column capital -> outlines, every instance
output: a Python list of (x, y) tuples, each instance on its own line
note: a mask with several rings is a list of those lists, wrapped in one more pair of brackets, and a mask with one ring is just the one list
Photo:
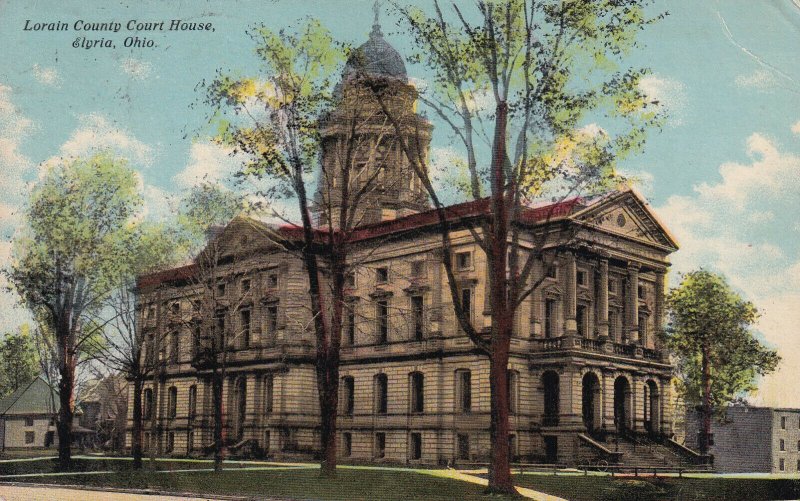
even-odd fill
[(633, 261), (628, 261), (627, 264), (627, 269), (630, 271), (639, 271), (642, 267), (641, 263)]

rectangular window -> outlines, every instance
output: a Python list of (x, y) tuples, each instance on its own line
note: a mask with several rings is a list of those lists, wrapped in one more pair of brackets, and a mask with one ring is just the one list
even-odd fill
[(356, 319), (355, 310), (356, 302), (352, 300), (345, 302), (345, 324), (344, 328), (345, 336), (345, 344), (355, 345)]
[(172, 419), (176, 417), (177, 403), (177, 388), (173, 386), (169, 388), (168, 393), (168, 418)]
[(354, 412), (354, 378), (349, 376), (342, 378), (342, 389), (343, 395), (342, 402), (344, 414), (348, 416), (352, 416)]
[(785, 441), (784, 439), (780, 439), (779, 444), (779, 450), (781, 451), (785, 451)]
[(410, 377), (410, 387), (411, 402), (410, 409), (412, 413), (420, 413), (424, 412), (424, 377), (422, 373), (418, 372), (413, 372)]
[(179, 352), (180, 348), (179, 339), (179, 334), (176, 330), (170, 334), (171, 347), (170, 348), (170, 362), (174, 364), (179, 361)]
[(472, 288), (466, 288), (461, 290), (461, 296), (462, 308), (466, 316), (468, 321), (471, 321), (473, 317), (472, 310)]
[(386, 284), (389, 280), (389, 271), (387, 267), (380, 267), (376, 269), (376, 283), (381, 284)]
[(274, 303), (267, 306), (266, 311), (267, 334), (273, 334), (277, 331), (278, 319), (278, 305)]
[(418, 341), (422, 340), (424, 336), (424, 301), (423, 296), (412, 296), (411, 300), (413, 325), (413, 338)]
[(779, 462), (779, 467), (780, 471), (785, 471), (785, 461), (784, 459), (780, 459)]
[(469, 435), (465, 434), (457, 434), (457, 458), (460, 460), (465, 461), (470, 459), (470, 448)]
[(375, 458), (385, 458), (386, 437), (385, 433), (380, 432), (375, 434)]
[(556, 312), (556, 308), (557, 304), (555, 299), (547, 299), (545, 302), (545, 321), (544, 330), (546, 338), (552, 338), (556, 336), (555, 327)]
[(587, 337), (588, 331), (588, 317), (586, 313), (587, 309), (586, 305), (577, 305), (576, 312), (576, 317), (577, 335), (580, 337)]
[(225, 316), (223, 312), (218, 312), (215, 317), (215, 321), (214, 328), (215, 328), (214, 337), (215, 348), (218, 352), (218, 350), (222, 349), (225, 332)]
[(33, 426), (34, 424), (34, 418), (32, 417), (26, 416), (25, 419), (25, 426), (28, 427)]
[(613, 340), (618, 340), (618, 316), (616, 311), (608, 311), (608, 321), (609, 337)]
[(273, 412), (274, 388), (274, 381), (272, 375), (267, 375), (264, 379), (264, 413), (269, 414)]
[(459, 394), (458, 403), (460, 412), (465, 413), (471, 412), (471, 372), (468, 370), (463, 370), (458, 372), (458, 390)]
[(175, 437), (175, 433), (173, 432), (169, 432), (167, 436), (166, 453), (172, 453), (174, 450)]
[(638, 285), (637, 294), (638, 298), (641, 299), (645, 299), (646, 295), (644, 286), (640, 285)]
[(422, 438), (421, 433), (410, 433), (410, 460), (417, 460), (421, 459), (422, 453)]
[(346, 287), (351, 288), (355, 288), (356, 286), (356, 274), (353, 272), (346, 274), (345, 281), (345, 283)]
[(244, 279), (246, 280), (242, 280), (241, 284), (243, 293), (250, 291), (251, 287), (251, 281), (248, 279)]
[(33, 444), (35, 440), (35, 432), (31, 431), (26, 431), (25, 434), (25, 444)]
[(781, 429), (786, 429), (786, 417), (784, 416), (785, 417), (781, 417)]
[(417, 261), (413, 261), (411, 264), (411, 272), (410, 274), (412, 278), (422, 278), (425, 274), (425, 262), (421, 260)]
[(192, 385), (189, 390), (189, 400), (188, 404), (189, 408), (189, 418), (192, 419), (196, 416), (197, 389), (197, 385)]
[(350, 432), (345, 432), (342, 436), (342, 453), (344, 457), (350, 457), (352, 453), (352, 436)]
[(272, 273), (267, 276), (267, 288), (270, 289), (277, 289), (279, 284), (279, 278), (277, 273)]
[(617, 290), (617, 281), (614, 279), (609, 279), (608, 282), (608, 292), (612, 294), (615, 294)]
[(552, 264), (546, 265), (546, 276), (551, 279), (556, 279), (557, 277), (557, 267), (554, 263)]
[(240, 311), (241, 331), (241, 346), (244, 348), (248, 348), (250, 345), (251, 331), (251, 311), (248, 309)]
[(582, 270), (578, 270), (577, 273), (577, 285), (582, 286), (586, 286), (588, 281), (587, 278), (587, 272)]
[(379, 374), (375, 376), (375, 410), (376, 414), (386, 414), (388, 406), (388, 377), (384, 374)]
[(460, 252), (456, 253), (456, 266), (457, 270), (462, 271), (468, 270), (472, 268), (472, 253), (468, 251), (464, 252)]
[(388, 300), (380, 300), (376, 302), (377, 308), (377, 331), (378, 343), (383, 344), (388, 342), (389, 321), (388, 316)]
[(217, 297), (221, 297), (225, 296), (226, 290), (226, 284), (222, 283), (221, 283), (217, 285)]

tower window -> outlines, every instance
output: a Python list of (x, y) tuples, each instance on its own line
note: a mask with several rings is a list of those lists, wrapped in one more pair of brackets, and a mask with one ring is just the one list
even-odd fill
[(463, 271), (468, 270), (472, 268), (472, 253), (468, 251), (464, 252), (460, 252), (456, 253), (456, 266), (459, 271)]

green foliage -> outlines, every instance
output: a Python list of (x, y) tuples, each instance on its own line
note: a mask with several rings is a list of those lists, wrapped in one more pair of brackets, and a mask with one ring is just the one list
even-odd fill
[(7, 396), (23, 385), (27, 384), (41, 372), (37, 351), (30, 333), (30, 326), (24, 323), (17, 332), (5, 334), (4, 338), (0, 341), (0, 398)]
[[(204, 246), (211, 231), (218, 227), (225, 226), (238, 215), (248, 211), (248, 205), (245, 199), (237, 193), (228, 190), (216, 184), (203, 183), (190, 189), (183, 198), (177, 218), (177, 228), (176, 243), (184, 249), (188, 255), (194, 254)], [(155, 239), (159, 241), (160, 237), (155, 235)]]
[(755, 381), (758, 377), (774, 371), (781, 359), (775, 351), (766, 348), (755, 338), (751, 329), (758, 316), (757, 308), (734, 292), (722, 276), (701, 269), (685, 275), (680, 285), (669, 292), (667, 302), (670, 312), (670, 320), (666, 333), (667, 343), (678, 360), (678, 373), (681, 389), (687, 402), (698, 403), (702, 400), (702, 359), (704, 351), (707, 353), (711, 370), (711, 405), (715, 412), (723, 414), (726, 405), (740, 395), (749, 393), (756, 389)]

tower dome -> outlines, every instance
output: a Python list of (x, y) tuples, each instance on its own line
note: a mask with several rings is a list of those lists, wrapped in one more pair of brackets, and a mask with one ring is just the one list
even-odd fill
[(368, 41), (353, 51), (346, 63), (343, 74), (343, 80), (361, 75), (388, 77), (407, 81), (407, 75), (402, 56), (384, 39), (378, 19), (378, 12), (376, 7), (375, 19)]

